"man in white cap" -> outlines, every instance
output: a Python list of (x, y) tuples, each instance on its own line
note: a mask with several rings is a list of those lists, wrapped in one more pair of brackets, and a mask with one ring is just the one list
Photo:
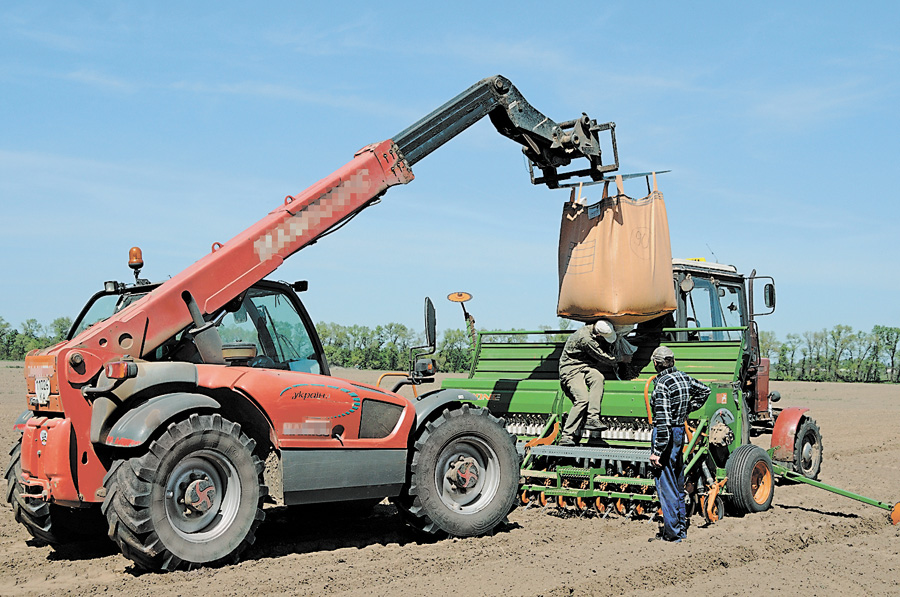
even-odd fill
[(675, 367), (674, 353), (669, 347), (659, 346), (653, 352), (651, 358), (658, 374), (651, 400), (653, 423), (652, 441), (650, 462), (653, 467), (657, 494), (659, 498), (663, 515), (663, 525), (651, 541), (660, 540), (678, 542), (685, 538), (687, 529), (684, 487), (684, 463), (683, 459), (684, 427), (688, 414), (705, 404), (710, 392), (710, 388)]
[(590, 324), (586, 324), (574, 332), (566, 341), (559, 363), (559, 377), (563, 391), (573, 403), (565, 422), (559, 443), (562, 446), (575, 446), (574, 438), (583, 424), (585, 430), (602, 431), (605, 427), (600, 420), (601, 404), (605, 377), (600, 368), (612, 373), (617, 362), (613, 345), (617, 337), (615, 329), (609, 321), (602, 319)]

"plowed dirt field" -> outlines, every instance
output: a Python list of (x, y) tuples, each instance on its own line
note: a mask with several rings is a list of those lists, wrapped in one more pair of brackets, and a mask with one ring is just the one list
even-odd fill
[[(338, 507), (294, 509), (270, 507), (253, 545), (238, 565), (167, 574), (139, 573), (106, 539), (77, 543), (61, 551), (37, 544), (13, 518), (11, 509), (0, 507), (0, 595), (206, 595), (473, 595), (533, 596), (594, 595), (754, 595), (787, 593), (795, 595), (900, 595), (900, 527), (888, 524), (885, 512), (805, 485), (778, 485), (770, 511), (740, 518), (730, 517), (705, 528), (695, 516), (687, 542), (677, 545), (646, 542), (655, 533), (655, 523), (566, 516), (553, 509), (519, 508), (510, 517), (510, 524), (490, 537), (423, 542), (402, 524), (394, 508), (385, 501), (369, 513), (354, 513)], [(781, 405), (807, 405), (823, 431), (825, 451), (821, 480), (885, 501), (900, 501), (900, 388), (895, 386), (794, 383), (774, 383), (784, 398)], [(11, 422), (25, 409), (22, 363), (0, 363), (0, 444), (10, 446), (17, 437)], [(373, 373), (342, 370), (336, 373), (364, 381), (374, 381)]]

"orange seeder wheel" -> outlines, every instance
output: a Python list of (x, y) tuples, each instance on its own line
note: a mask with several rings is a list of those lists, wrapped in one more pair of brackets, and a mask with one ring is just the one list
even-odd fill
[(773, 478), (771, 470), (764, 461), (760, 460), (754, 467), (751, 473), (751, 489), (754, 501), (758, 504), (765, 504), (771, 500), (771, 496), (773, 489)]

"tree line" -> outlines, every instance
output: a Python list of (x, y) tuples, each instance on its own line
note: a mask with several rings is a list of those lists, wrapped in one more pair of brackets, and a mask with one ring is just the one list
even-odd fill
[[(771, 377), (778, 380), (866, 382), (899, 382), (900, 378), (900, 327), (876, 325), (870, 332), (856, 331), (850, 326), (839, 324), (832, 328), (799, 334), (789, 333), (782, 341), (771, 331), (760, 332), (760, 353), (772, 361)], [(426, 344), (423, 335), (400, 323), (390, 323), (373, 327), (322, 322), (315, 324), (328, 361), (332, 366), (382, 370), (406, 370), (411, 348)], [(47, 347), (64, 340), (72, 321), (67, 317), (56, 318), (46, 327), (34, 319), (27, 319), (17, 329), (0, 317), (0, 360), (23, 360), (29, 350)], [(447, 329), (439, 334), (435, 356), (439, 372), (465, 372), (470, 369), (473, 358), (470, 335), (463, 329)], [(493, 341), (525, 341), (526, 336), (498, 335)], [(567, 320), (560, 320), (557, 329), (568, 330), (573, 323)], [(563, 341), (567, 334), (547, 334), (548, 339)], [(550, 330), (550, 326), (540, 326), (544, 330)]]
[(876, 325), (870, 332), (856, 331), (850, 326), (839, 324), (830, 329), (796, 334), (787, 334), (784, 340), (779, 340), (774, 333), (765, 331), (760, 333), (760, 347), (762, 356), (772, 359), (771, 375), (773, 379), (784, 380), (862, 382), (888, 382), (897, 383), (900, 378), (900, 327)]
[(27, 319), (17, 329), (0, 317), (0, 360), (23, 360), (28, 351), (54, 345), (64, 340), (67, 333), (72, 324), (72, 320), (68, 317), (61, 317), (54, 319), (49, 326), (42, 325), (35, 319)]

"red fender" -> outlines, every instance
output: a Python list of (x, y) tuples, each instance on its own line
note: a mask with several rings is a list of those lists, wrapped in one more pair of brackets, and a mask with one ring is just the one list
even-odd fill
[(774, 448), (774, 459), (786, 462), (792, 462), (794, 458), (794, 442), (797, 428), (801, 419), (809, 409), (800, 407), (790, 407), (783, 410), (777, 417), (773, 430), (771, 441), (771, 447)]

